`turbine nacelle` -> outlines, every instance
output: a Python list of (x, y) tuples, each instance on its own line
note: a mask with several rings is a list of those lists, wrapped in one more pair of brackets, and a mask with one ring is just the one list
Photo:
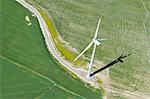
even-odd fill
[(108, 39), (93, 39), (92, 42), (94, 42), (98, 47), (101, 43), (101, 42), (106, 40)]
[(101, 44), (100, 41), (99, 41), (95, 39), (92, 40), (93, 42), (94, 43), (98, 46)]

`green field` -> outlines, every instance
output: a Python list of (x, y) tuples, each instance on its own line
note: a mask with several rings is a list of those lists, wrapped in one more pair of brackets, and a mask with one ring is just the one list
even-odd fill
[[(127, 90), (134, 92), (142, 92), (150, 96), (150, 82), (150, 18), (150, 0), (38, 0), (40, 1), (34, 0), (45, 9), (47, 10), (53, 21), (58, 32), (65, 41), (69, 42), (71, 46), (75, 48), (80, 52), (87, 46), (93, 37), (99, 17), (103, 18), (102, 19), (101, 28), (100, 30), (101, 32), (98, 37), (101, 38), (108, 38), (109, 40), (103, 43), (101, 46), (97, 47), (96, 58), (106, 64), (123, 53), (135, 53), (128, 58), (123, 64), (118, 64), (114, 67), (110, 68), (111, 86)], [(93, 49), (91, 49), (84, 55), (89, 58)]]
[[(66, 71), (59, 66), (52, 58), (45, 45), (44, 38), (42, 34), (37, 20), (36, 17), (32, 17), (32, 13), (31, 13), (22, 6), (19, 4), (14, 0), (2, 0), (4, 1), (0, 1), (0, 6), (1, 4), (0, 11), (0, 38), (1, 42), (0, 49), (0, 99), (31, 99), (35, 98), (39, 99), (80, 99), (84, 98), (93, 99), (101, 99), (102, 97), (102, 92), (99, 90), (93, 89), (85, 84), (79, 80), (75, 79)], [(31, 26), (28, 26), (26, 21), (25, 20), (25, 16), (29, 16), (30, 19), (32, 24)]]

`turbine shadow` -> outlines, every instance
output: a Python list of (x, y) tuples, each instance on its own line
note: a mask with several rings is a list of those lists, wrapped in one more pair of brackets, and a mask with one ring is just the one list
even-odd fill
[(117, 62), (123, 63), (125, 61), (121, 60), (131, 55), (133, 54), (124, 55), (122, 54), (121, 56), (116, 59), (105, 66), (97, 70), (90, 74), (90, 78), (91, 77), (100, 72), (114, 65), (115, 64), (119, 63)]

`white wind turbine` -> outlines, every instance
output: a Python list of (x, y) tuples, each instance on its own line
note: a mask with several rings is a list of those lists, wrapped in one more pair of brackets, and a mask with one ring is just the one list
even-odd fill
[(76, 61), (80, 56), (81, 58), (81, 54), (82, 55), (91, 47), (92, 47), (93, 44), (94, 46), (91, 58), (88, 71), (87, 78), (90, 78), (91, 71), (94, 57), (96, 49), (96, 46), (98, 46), (102, 43), (100, 42), (108, 39), (97, 39), (98, 31), (99, 31), (99, 27), (101, 22), (101, 18), (100, 17), (96, 30), (95, 35), (91, 42), (79, 55), (79, 56), (76, 57), (74, 61)]

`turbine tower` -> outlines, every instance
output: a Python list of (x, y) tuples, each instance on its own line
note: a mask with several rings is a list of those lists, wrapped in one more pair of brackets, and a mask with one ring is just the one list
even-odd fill
[(97, 39), (99, 29), (101, 21), (101, 17), (98, 22), (98, 23), (95, 33), (94, 37), (89, 45), (76, 57), (74, 61), (76, 61), (79, 57), (80, 59), (81, 55), (83, 55), (91, 46), (92, 48), (92, 44), (94, 46), (91, 58), (88, 70), (87, 78), (90, 78), (91, 71), (94, 57), (96, 49), (96, 47), (100, 45), (102, 41), (106, 40), (108, 39)]

